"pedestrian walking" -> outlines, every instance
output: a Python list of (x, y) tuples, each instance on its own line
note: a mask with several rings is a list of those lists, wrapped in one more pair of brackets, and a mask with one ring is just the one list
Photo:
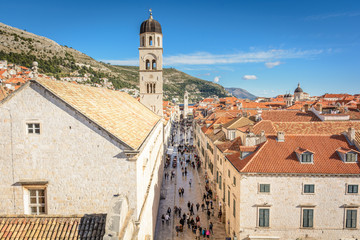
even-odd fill
[(161, 218), (162, 220), (162, 225), (164, 225), (165, 219), (165, 217), (163, 213)]
[(191, 187), (192, 179), (190, 179), (189, 181), (190, 189)]
[(189, 210), (190, 210), (191, 204), (189, 200), (187, 204)]
[(207, 213), (208, 220), (210, 220), (210, 217), (211, 213), (209, 209), (208, 208)]
[(211, 233), (212, 235), (213, 233), (213, 223), (211, 221), (209, 225), (209, 229)]
[(197, 211), (199, 211), (200, 204), (198, 203), (197, 202), (196, 207)]
[(181, 217), (181, 212), (182, 210), (180, 206), (178, 209), (178, 215), (180, 219)]
[(166, 224), (169, 225), (170, 217), (167, 213), (165, 216)]
[(171, 215), (171, 208), (169, 206), (167, 212), (170, 218)]
[(203, 202), (201, 205), (202, 211), (204, 211), (205, 206)]
[(208, 230), (206, 230), (206, 238), (209, 238), (210, 236), (210, 231)]

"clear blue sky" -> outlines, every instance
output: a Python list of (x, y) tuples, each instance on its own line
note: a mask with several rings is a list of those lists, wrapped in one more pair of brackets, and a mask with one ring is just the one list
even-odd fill
[(139, 29), (141, 22), (149, 17), (148, 9), (153, 8), (153, 17), (161, 23), (164, 37), (164, 67), (174, 67), (187, 73), (211, 81), (216, 81), (226, 87), (241, 87), (258, 96), (272, 96), (289, 92), (293, 92), (299, 81), (304, 91), (314, 95), (320, 95), (326, 93), (360, 93), (360, 0), (285, 0), (189, 1), (185, 0), (181, 1), (124, 1), (114, 0), (94, 1), (72, 0), (52, 1), (38, 0), (28, 1), (19, 0), (15, 1), (2, 1), (1, 6), (0, 22), (47, 37), (63, 45), (70, 46), (98, 60), (125, 65), (138, 65)]

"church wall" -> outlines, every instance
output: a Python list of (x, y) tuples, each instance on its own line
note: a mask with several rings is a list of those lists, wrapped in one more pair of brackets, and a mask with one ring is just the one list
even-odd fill
[[(25, 210), (24, 203), (24, 197), (27, 192), (26, 188), (18, 183), (21, 179), (35, 180), (39, 179), (49, 181), (46, 189), (47, 199), (47, 214), (78, 214), (100, 212), (107, 212), (112, 195), (121, 193), (128, 196), (131, 208), (136, 208), (136, 180), (135, 162), (128, 161), (123, 152), (124, 147), (120, 143), (105, 132), (38, 85), (32, 84), (25, 87), (18, 92), (9, 100), (0, 106), (0, 157), (1, 170), (0, 179), (0, 214), (24, 214)], [(26, 124), (28, 121), (41, 123), (41, 134), (27, 134)], [(11, 115), (6, 108), (10, 109)]]

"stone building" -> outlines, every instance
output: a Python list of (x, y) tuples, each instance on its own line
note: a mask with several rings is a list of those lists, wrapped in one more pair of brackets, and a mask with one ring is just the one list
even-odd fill
[(149, 19), (145, 21), (141, 24), (140, 31), (139, 63), (140, 89), (140, 102), (150, 109), (158, 115), (163, 116), (163, 90), (162, 67), (163, 42), (162, 37), (162, 31), (161, 26), (159, 22), (153, 19), (151, 12)]
[(189, 95), (187, 91), (185, 91), (184, 96), (184, 118), (186, 119), (188, 115), (189, 110), (188, 105), (188, 101)]
[[(121, 231), (123, 239), (153, 239), (163, 170), (163, 124), (162, 119), (126, 93), (64, 82), (41, 79), (31, 80), (1, 102), (0, 107), (0, 170), (0, 215), (6, 214), (45, 215), (50, 217), (54, 215), (66, 216), (76, 214), (108, 213), (107, 220), (109, 227), (105, 232), (111, 232), (107, 239), (117, 239)], [(125, 200), (113, 201), (122, 196)]]

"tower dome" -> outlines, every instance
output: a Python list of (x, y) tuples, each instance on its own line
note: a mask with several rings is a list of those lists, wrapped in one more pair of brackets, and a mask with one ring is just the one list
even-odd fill
[(150, 12), (150, 16), (149, 19), (148, 19), (143, 22), (142, 23), (140, 27), (140, 34), (148, 32), (153, 32), (162, 34), (162, 31), (161, 26), (159, 22), (153, 19), (152, 14), (152, 12)]
[(303, 92), (302, 88), (300, 88), (300, 83), (298, 83), (298, 87), (296, 88), (294, 92), (297, 93)]

